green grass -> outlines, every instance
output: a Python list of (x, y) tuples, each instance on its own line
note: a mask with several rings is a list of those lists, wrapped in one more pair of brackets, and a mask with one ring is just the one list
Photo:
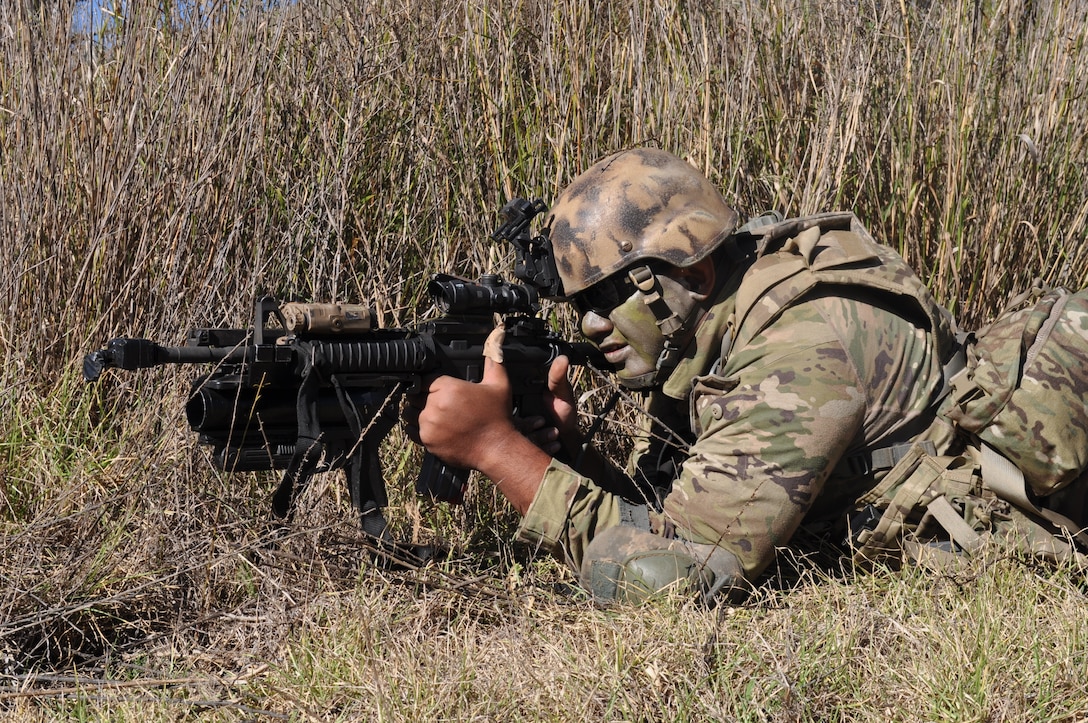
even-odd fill
[[(795, 587), (766, 587), (747, 605), (709, 612), (676, 600), (637, 610), (599, 610), (572, 593), (569, 571), (508, 542), (517, 520), (486, 481), (475, 482), (464, 508), (433, 507), (410, 494), (420, 454), (396, 431), (383, 453), (394, 526), (408, 538), (448, 545), (452, 558), (422, 570), (392, 571), (371, 562), (336, 476), (318, 478), (293, 523), (279, 530), (267, 519), (274, 477), (214, 473), (182, 419), (187, 372), (110, 375), (94, 388), (79, 380), (81, 356), (115, 335), (147, 336), (178, 344), (191, 326), (246, 325), (256, 294), (371, 302), (384, 326), (411, 323), (429, 313), (424, 281), (436, 270), (471, 276), (510, 269), (512, 254), (488, 241), (502, 203), (515, 195), (548, 198), (599, 156), (637, 144), (654, 144), (688, 157), (746, 214), (853, 209), (879, 238), (901, 252), (967, 327), (976, 325), (1036, 276), (1080, 288), (1088, 278), (1088, 111), (1088, 9), (1079, 2), (842, 2), (604, 3), (304, 2), (267, 13), (247, 2), (225, 3), (204, 27), (161, 18), (162, 4), (136, 0), (100, 41), (72, 37), (67, 6), (0, 5), (0, 309), (0, 531), (0, 711), (16, 720), (492, 720), (1079, 720), (1088, 712), (1083, 575), (1001, 560), (949, 576), (916, 570), (826, 577), (811, 569)], [(556, 323), (570, 331), (570, 314), (559, 308)]]

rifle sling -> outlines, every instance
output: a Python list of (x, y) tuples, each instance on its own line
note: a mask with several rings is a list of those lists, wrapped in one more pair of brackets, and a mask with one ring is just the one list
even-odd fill
[(316, 372), (311, 368), (304, 377), (299, 387), (296, 408), (297, 412), (298, 436), (292, 458), (273, 497), (273, 512), (279, 519), (290, 519), (293, 512), (295, 500), (307, 483), (319, 464), (325, 447), (320, 440), (320, 425), (317, 413), (317, 397), (320, 386)]

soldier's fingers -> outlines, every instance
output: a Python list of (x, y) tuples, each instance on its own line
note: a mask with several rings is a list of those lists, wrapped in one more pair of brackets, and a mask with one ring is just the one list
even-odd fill
[(559, 452), (561, 448), (559, 440), (560, 436), (558, 428), (551, 426), (545, 426), (531, 431), (523, 435), (539, 448), (553, 456)]

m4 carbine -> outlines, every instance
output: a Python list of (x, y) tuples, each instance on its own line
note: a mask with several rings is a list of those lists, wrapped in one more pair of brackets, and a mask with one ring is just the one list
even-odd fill
[[(385, 537), (387, 494), (378, 456), (379, 445), (398, 420), (400, 395), (421, 389), (425, 376), (450, 375), (473, 382), (482, 379), (484, 344), (500, 314), (504, 323), (503, 363), (511, 380), (515, 413), (524, 417), (544, 415), (548, 365), (562, 354), (574, 364), (603, 363), (592, 345), (566, 342), (537, 317), (539, 280), (527, 275), (541, 276), (541, 249), (547, 249), (544, 238), (528, 239), (527, 222), (544, 207), (517, 199), (503, 210), (508, 220), (494, 235), (516, 244), (519, 258), (517, 269), (531, 285), (518, 285), (489, 274), (474, 282), (442, 274), (433, 277), (427, 288), (442, 316), (413, 328), (375, 328), (370, 310), (363, 305), (281, 302), (268, 296), (256, 301), (253, 329), (203, 328), (192, 331), (184, 346), (164, 346), (146, 339), (116, 338), (84, 359), (84, 378), (93, 382), (108, 368), (135, 370), (169, 364), (210, 364), (211, 371), (194, 378), (185, 411), (188, 424), (211, 449), (214, 466), (225, 471), (285, 470), (273, 500), (273, 512), (280, 518), (290, 515), (298, 492), (316, 472), (344, 469), (353, 507), (361, 515), (363, 531), (376, 538)], [(468, 471), (448, 466), (427, 452), (416, 485), (417, 491), (440, 501), (460, 502)]]

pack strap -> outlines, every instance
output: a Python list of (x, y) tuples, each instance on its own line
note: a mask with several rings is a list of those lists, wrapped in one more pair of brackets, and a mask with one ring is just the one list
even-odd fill
[(1088, 532), (1067, 517), (1053, 510), (1040, 507), (1030, 498), (1022, 471), (1007, 458), (985, 442), (980, 441), (981, 465), (984, 484), (998, 496), (1023, 510), (1034, 514), (1046, 520), (1070, 536), (1083, 546), (1088, 547)]
[(858, 500), (858, 506), (872, 505), (877, 509), (869, 511), (862, 524), (858, 525), (860, 515), (850, 521), (849, 539), (855, 563), (863, 565), (886, 558), (898, 558), (903, 537), (912, 512), (928, 503), (927, 494), (948, 471), (956, 458), (931, 456), (921, 444), (914, 444), (880, 483), (866, 495)]
[(945, 495), (941, 495), (928, 502), (927, 511), (941, 526), (955, 543), (965, 552), (969, 554), (976, 552), (984, 543), (986, 538), (979, 534), (968, 524), (960, 513), (954, 508)]
[(1023, 365), (1025, 369), (1032, 365), (1042, 348), (1061, 319), (1062, 311), (1073, 296), (1067, 293), (1062, 293), (1052, 306), (1047, 319), (1044, 323), (1031, 346), (1027, 351)]

